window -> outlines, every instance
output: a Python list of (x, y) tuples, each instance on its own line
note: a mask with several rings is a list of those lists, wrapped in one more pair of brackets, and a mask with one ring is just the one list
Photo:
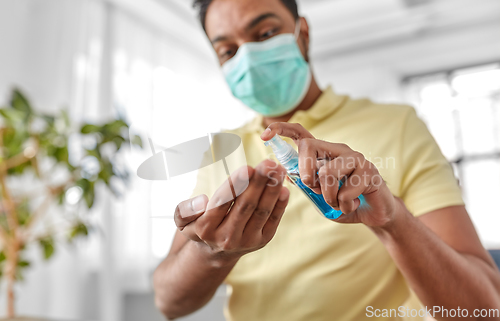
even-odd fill
[(419, 115), (427, 124), (431, 133), (433, 134), (444, 154), (454, 166), (456, 174), (461, 184), (465, 201), (470, 215), (478, 231), (483, 244), (489, 248), (500, 248), (500, 208), (494, 205), (500, 196), (500, 63), (486, 65), (408, 78), (405, 82), (406, 93), (415, 106)]
[[(115, 107), (127, 115), (132, 130), (145, 138), (149, 135), (157, 151), (223, 130), (238, 127), (253, 118), (254, 114), (233, 98), (215, 61), (209, 60), (204, 53), (195, 51), (186, 44), (172, 36), (171, 32), (161, 33), (123, 13), (117, 12), (114, 20), (115, 24), (114, 45), (112, 49), (114, 98)], [(176, 230), (173, 215), (177, 204), (189, 197), (196, 183), (196, 171), (165, 181), (147, 182), (133, 175), (126, 195), (122, 200), (116, 213), (120, 213), (116, 235), (117, 253), (131, 265), (156, 266), (157, 260), (165, 257), (168, 252)], [(129, 168), (135, 172), (142, 162), (152, 155), (148, 140), (144, 139), (145, 149), (141, 152), (135, 152), (127, 156)]]

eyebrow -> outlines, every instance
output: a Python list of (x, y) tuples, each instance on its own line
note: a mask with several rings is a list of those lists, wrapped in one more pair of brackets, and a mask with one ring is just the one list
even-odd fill
[(254, 19), (249, 23), (245, 29), (247, 31), (248, 31), (256, 26), (261, 22), (269, 18), (276, 18), (280, 20), (281, 20), (280, 17), (273, 13), (264, 13)]
[[(273, 13), (265, 13), (260, 15), (251, 21), (245, 28), (246, 31), (248, 31), (256, 26), (263, 21), (270, 18), (276, 18), (280, 20), (281, 20), (280, 17)], [(212, 40), (211, 41), (212, 45), (218, 42), (227, 40), (229, 38), (226, 36), (219, 36)]]

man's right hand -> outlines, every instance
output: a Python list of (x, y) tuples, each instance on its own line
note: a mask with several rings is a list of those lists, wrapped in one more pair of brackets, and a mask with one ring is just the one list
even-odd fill
[[(183, 202), (178, 205), (175, 212), (175, 222), (180, 232), (187, 238), (197, 243), (200, 249), (209, 255), (209, 259), (218, 264), (233, 264), (243, 255), (262, 248), (273, 238), (289, 200), (289, 192), (287, 188), (282, 186), (286, 174), (285, 169), (272, 161), (266, 160), (261, 163), (254, 169), (250, 167), (243, 167), (233, 173), (229, 179), (229, 184), (225, 183), (219, 188), (210, 201), (204, 194)], [(226, 200), (233, 199), (231, 185), (238, 196), (232, 201), (220, 204)], [(246, 187), (243, 193), (239, 192)]]

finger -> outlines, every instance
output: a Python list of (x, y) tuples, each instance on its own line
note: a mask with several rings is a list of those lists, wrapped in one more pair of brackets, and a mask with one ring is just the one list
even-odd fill
[(267, 242), (271, 240), (274, 236), (287, 206), (289, 201), (290, 192), (285, 186), (281, 190), (280, 195), (276, 204), (272, 212), (262, 230), (262, 234), (264, 238)]
[(363, 194), (367, 188), (370, 183), (366, 180), (370, 178), (367, 177), (365, 171), (361, 167), (357, 167), (354, 171), (349, 177), (339, 191), (338, 196), (339, 207), (343, 214), (347, 214), (354, 213), (360, 205), (359, 195)]
[(248, 187), (241, 195), (237, 197), (228, 215), (224, 219), (222, 223), (220, 224), (219, 229), (224, 231), (225, 234), (231, 235), (237, 238), (241, 238), (245, 226), (256, 209), (270, 176), (270, 172), (275, 171), (279, 168), (277, 164), (270, 160), (265, 160), (255, 168), (255, 173), (251, 179)]
[(321, 193), (320, 182), (319, 183), (317, 172), (318, 172), (317, 151), (315, 147), (315, 139), (304, 139), (299, 142), (299, 169), (300, 177), (303, 183), (310, 188), (317, 194)]
[(298, 142), (299, 164), (299, 170), (302, 181), (316, 193), (321, 193), (320, 182), (317, 175), (319, 168), (318, 166), (325, 160), (330, 160), (345, 154), (351, 154), (355, 153), (346, 145), (342, 144), (329, 143), (324, 141), (313, 139), (303, 139)]
[(356, 167), (357, 161), (357, 154), (347, 154), (344, 156), (340, 156), (330, 161), (323, 161), (324, 165), (320, 167), (318, 174), (321, 187), (321, 193), (324, 197), (326, 202), (331, 206), (337, 210), (339, 206), (337, 198), (340, 183), (343, 179), (343, 178), (352, 174)]
[(294, 140), (295, 142), (301, 139), (308, 138), (314, 138), (314, 136), (301, 125), (296, 123), (289, 123), (282, 122), (278, 123), (274, 123), (268, 126), (268, 127), (260, 137), (265, 141), (272, 139), (276, 135), (288, 137)]
[(348, 154), (359, 154), (351, 149), (348, 145), (340, 143), (332, 143), (317, 139), (310, 139), (306, 138), (300, 140), (297, 143), (299, 155), (302, 150), (308, 148), (316, 152), (317, 157), (316, 161), (319, 161), (320, 165), (322, 160), (331, 160), (340, 156)]
[(342, 181), (343, 178), (352, 174), (358, 166), (359, 163), (357, 154), (345, 154), (337, 157), (330, 161), (326, 162), (325, 166), (327, 169), (327, 173), (335, 177), (337, 180)]
[(248, 166), (243, 166), (232, 173), (228, 179), (221, 185), (213, 195), (209, 202), (207, 206), (207, 212), (212, 209), (220, 207), (226, 204), (226, 207), (230, 207), (230, 206), (237, 196), (241, 194), (248, 186), (251, 177), (254, 173), (254, 169)]
[(205, 195), (200, 195), (193, 198), (182, 202), (177, 206), (174, 215), (174, 220), (176, 225), (181, 232), (186, 225), (194, 221), (202, 215), (205, 211), (208, 201), (208, 197)]
[(335, 209), (338, 210), (338, 205), (337, 196), (339, 189), (339, 178), (331, 173), (327, 163), (325, 166), (321, 167), (318, 173), (320, 183), (321, 187), (321, 193), (327, 203)]
[(283, 167), (279, 166), (277, 170), (273, 172), (270, 172), (271, 176), (259, 201), (258, 206), (245, 226), (243, 234), (250, 234), (258, 232), (262, 234), (262, 229), (272, 212), (280, 195), (284, 179), (286, 176), (286, 172)]
[(195, 227), (197, 235), (204, 239), (210, 239), (210, 237), (214, 235), (215, 231), (224, 219), (233, 203), (232, 201), (235, 199), (235, 195), (241, 194), (241, 189), (248, 187), (248, 181), (254, 176), (255, 170), (249, 166), (245, 166), (232, 173), (226, 182), (219, 187), (210, 200), (207, 205), (207, 209), (204, 215), (199, 218)]
[(345, 214), (340, 216), (338, 219), (334, 220), (335, 222), (343, 224), (356, 224), (361, 222), (357, 211), (356, 211), (349, 214)]

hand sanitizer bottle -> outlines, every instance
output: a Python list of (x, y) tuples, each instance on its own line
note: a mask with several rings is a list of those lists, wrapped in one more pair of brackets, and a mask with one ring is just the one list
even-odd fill
[[(265, 143), (266, 146), (271, 146), (279, 162), (284, 166), (287, 171), (287, 175), (294, 186), (295, 184), (303, 193), (315, 206), (322, 215), (329, 219), (338, 219), (343, 213), (334, 209), (325, 201), (323, 195), (314, 193), (310, 188), (303, 183), (300, 177), (298, 165), (299, 161), (299, 155), (292, 147), (277, 135)], [(359, 198), (362, 206), (365, 203), (364, 196), (360, 194)], [(343, 185), (341, 180), (339, 183), (339, 188)]]

